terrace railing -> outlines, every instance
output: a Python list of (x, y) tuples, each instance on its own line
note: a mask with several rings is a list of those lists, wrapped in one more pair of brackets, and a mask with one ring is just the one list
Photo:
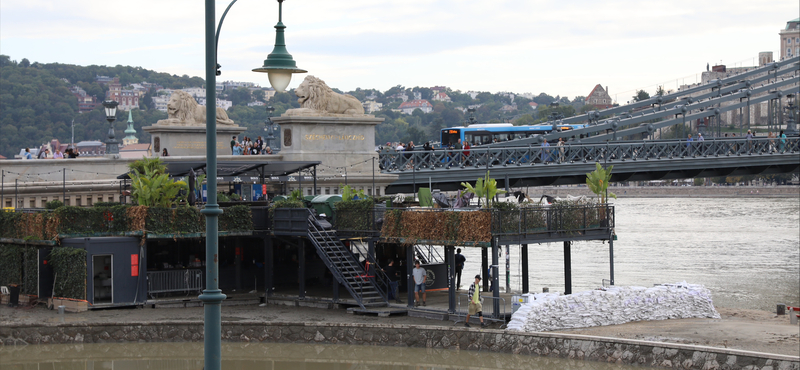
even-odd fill
[(615, 221), (614, 214), (614, 206), (607, 204), (561, 204), (557, 203), (546, 206), (522, 207), (516, 210), (493, 210), (492, 221), (492, 232), (493, 236), (527, 238), (533, 236), (546, 236), (546, 234), (559, 234), (564, 236), (575, 235), (585, 235), (590, 231), (602, 231), (613, 229)]

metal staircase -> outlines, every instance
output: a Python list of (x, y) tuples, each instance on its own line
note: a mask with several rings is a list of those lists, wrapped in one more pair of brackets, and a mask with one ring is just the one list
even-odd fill
[(325, 230), (318, 223), (314, 214), (310, 212), (308, 223), (308, 237), (315, 246), (318, 254), (338, 282), (344, 286), (362, 309), (369, 307), (379, 307), (388, 306), (387, 294), (388, 278), (372, 257), (367, 254), (365, 256), (371, 265), (368, 273), (365, 269), (365, 264), (361, 263), (344, 243), (339, 239), (335, 230)]

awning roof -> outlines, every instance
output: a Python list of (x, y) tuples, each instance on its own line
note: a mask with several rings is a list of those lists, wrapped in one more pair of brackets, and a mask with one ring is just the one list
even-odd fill
[[(285, 176), (321, 164), (321, 161), (238, 161), (217, 161), (217, 176), (262, 176)], [(198, 174), (206, 174), (207, 161), (171, 161), (167, 158), (163, 160), (167, 167), (167, 173), (172, 177), (180, 177), (187, 176), (190, 170), (194, 170)], [(126, 179), (130, 178), (127, 172), (117, 177), (119, 179)]]

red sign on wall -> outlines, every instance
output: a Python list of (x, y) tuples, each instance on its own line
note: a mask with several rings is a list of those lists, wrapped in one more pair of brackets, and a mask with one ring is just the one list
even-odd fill
[(139, 258), (138, 254), (132, 254), (131, 257), (131, 276), (134, 277), (138, 277), (139, 275)]

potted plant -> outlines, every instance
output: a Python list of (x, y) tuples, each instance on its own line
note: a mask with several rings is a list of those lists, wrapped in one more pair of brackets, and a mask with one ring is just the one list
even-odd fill
[(597, 162), (595, 171), (587, 173), (586, 184), (593, 193), (599, 197), (601, 201), (600, 213), (600, 222), (602, 226), (608, 226), (607, 215), (607, 197), (610, 196), (617, 200), (617, 196), (613, 192), (609, 192), (608, 189), (610, 182), (613, 165), (606, 168), (604, 168)]

